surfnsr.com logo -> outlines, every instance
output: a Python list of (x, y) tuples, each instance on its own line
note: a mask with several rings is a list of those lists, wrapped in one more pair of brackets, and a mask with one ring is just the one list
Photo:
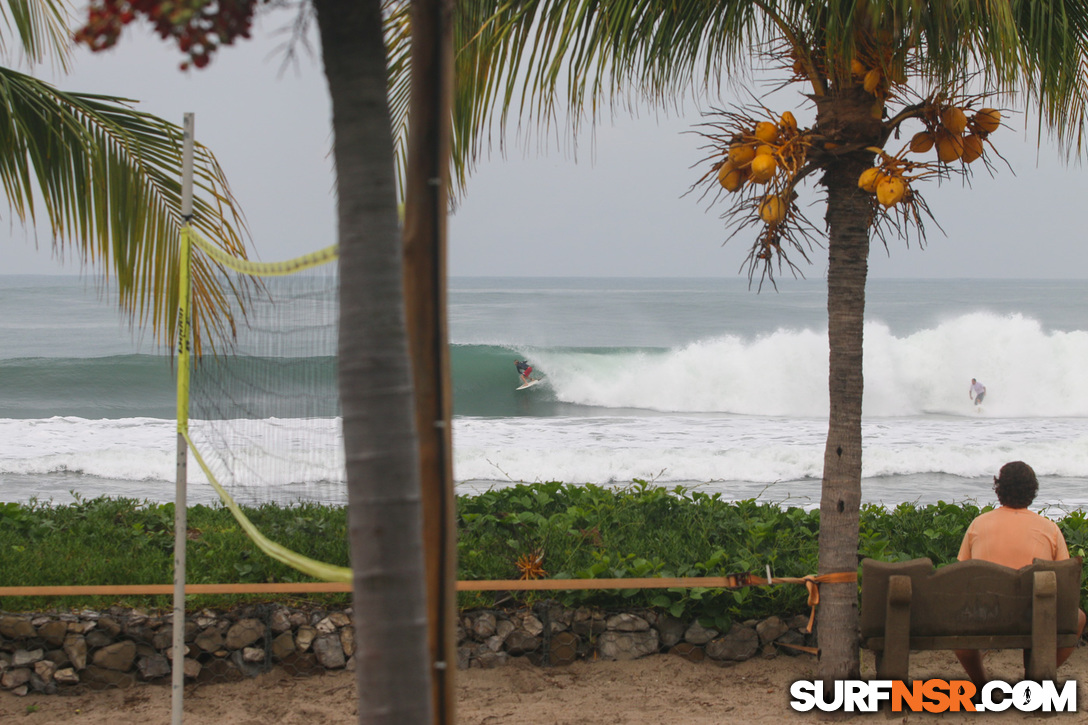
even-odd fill
[(999, 712), (1012, 709), (1022, 712), (1075, 712), (1077, 708), (1077, 682), (1070, 680), (1061, 685), (1049, 680), (1011, 683), (994, 680), (984, 685), (976, 698), (976, 687), (971, 681), (930, 679), (905, 682), (894, 680), (836, 680), (825, 693), (822, 681), (800, 680), (793, 683), (790, 689), (792, 709), (799, 712), (808, 712), (814, 709), (826, 712), (876, 712), (888, 703), (892, 712)]

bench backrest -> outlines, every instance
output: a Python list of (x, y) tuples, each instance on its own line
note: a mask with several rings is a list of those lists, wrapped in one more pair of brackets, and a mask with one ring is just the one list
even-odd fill
[(862, 564), (861, 634), (863, 638), (883, 636), (889, 580), (893, 575), (907, 575), (911, 580), (910, 636), (994, 635), (1031, 634), (1033, 577), (1035, 571), (1050, 570), (1056, 573), (1058, 634), (1075, 634), (1077, 630), (1077, 612), (1080, 600), (1082, 563), (1079, 557), (1056, 562), (1036, 559), (1032, 565), (1017, 570), (981, 560), (959, 562), (936, 569), (928, 558), (895, 563), (865, 559)]

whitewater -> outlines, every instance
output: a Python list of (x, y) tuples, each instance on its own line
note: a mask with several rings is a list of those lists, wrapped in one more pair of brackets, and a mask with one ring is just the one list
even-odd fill
[[(757, 294), (744, 280), (453, 279), (450, 286), (451, 363), (454, 399), (454, 474), (460, 493), (536, 480), (625, 486), (635, 479), (720, 493), (727, 498), (758, 498), (810, 507), (818, 504), (828, 410), (825, 288), (821, 280), (786, 280)], [(865, 500), (888, 504), (945, 500), (992, 502), (991, 478), (1007, 460), (1027, 460), (1041, 476), (1040, 507), (1088, 508), (1088, 381), (1082, 372), (1088, 349), (1088, 283), (1080, 281), (871, 280), (866, 292), (863, 489)], [(139, 343), (110, 307), (71, 278), (0, 278), (0, 500), (69, 499), (69, 491), (171, 500), (174, 474), (173, 375), (163, 354)], [(266, 482), (279, 500), (344, 501), (341, 460), (327, 436), (338, 427), (334, 418), (288, 419), (263, 419), (270, 440), (288, 429), (285, 456), (305, 461), (290, 480)], [(520, 392), (513, 359), (529, 359), (546, 383)], [(987, 400), (980, 411), (967, 397), (972, 376), (988, 386)], [(189, 496), (210, 502), (215, 496), (193, 470)]]

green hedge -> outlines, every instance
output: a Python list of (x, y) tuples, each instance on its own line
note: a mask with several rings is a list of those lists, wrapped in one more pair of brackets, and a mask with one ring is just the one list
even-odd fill
[[(541, 556), (541, 565), (551, 578), (582, 578), (720, 576), (743, 571), (763, 575), (768, 565), (777, 577), (796, 577), (817, 573), (819, 512), (747, 500), (726, 502), (720, 494), (665, 488), (640, 481), (623, 488), (550, 483), (506, 487), (457, 498), (459, 579), (518, 579), (518, 558)], [(0, 504), (0, 585), (101, 584), (161, 584), (171, 581), (174, 505), (105, 498), (78, 499), (73, 504)], [(788, 584), (735, 590), (687, 589), (460, 594), (462, 608), (530, 603), (548, 598), (564, 604), (610, 607), (654, 607), (724, 627), (729, 621), (806, 612), (804, 587)], [(927, 556), (937, 565), (953, 562), (966, 527), (982, 510), (977, 505), (939, 502), (933, 505), (865, 506), (861, 513), (859, 556), (893, 561)], [(303, 576), (257, 552), (223, 507), (193, 506), (189, 512), (188, 581), (196, 583), (305, 581)], [(247, 514), (272, 539), (315, 558), (348, 566), (346, 514), (343, 507), (302, 504), (285, 507), (270, 505), (247, 508)], [(1058, 520), (1074, 556), (1088, 550), (1088, 521), (1079, 510)], [(29, 610), (55, 606), (103, 606), (117, 602), (103, 599), (58, 602), (37, 598), (8, 598), (0, 608)], [(240, 597), (194, 597), (191, 606), (226, 606)], [(168, 598), (127, 598), (124, 604), (166, 607)], [(344, 597), (320, 597), (322, 602), (347, 602)]]

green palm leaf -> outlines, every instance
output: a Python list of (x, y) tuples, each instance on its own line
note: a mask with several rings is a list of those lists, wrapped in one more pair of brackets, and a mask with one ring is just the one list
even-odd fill
[[(35, 78), (0, 68), (0, 183), (17, 217), (25, 223), (47, 222), (56, 247), (76, 246), (83, 262), (98, 266), (115, 277), (123, 310), (139, 325), (150, 325), (158, 338), (173, 346), (177, 304), (178, 231), (181, 225), (181, 185), (182, 129), (157, 117), (133, 109), (127, 101), (107, 96), (61, 91)], [(208, 149), (196, 146), (194, 227), (206, 238), (234, 254), (244, 256), (244, 223), (219, 164)], [(225, 316), (224, 291), (215, 283), (210, 263), (198, 256), (194, 261), (194, 334), (213, 344), (231, 339), (234, 321)]]

